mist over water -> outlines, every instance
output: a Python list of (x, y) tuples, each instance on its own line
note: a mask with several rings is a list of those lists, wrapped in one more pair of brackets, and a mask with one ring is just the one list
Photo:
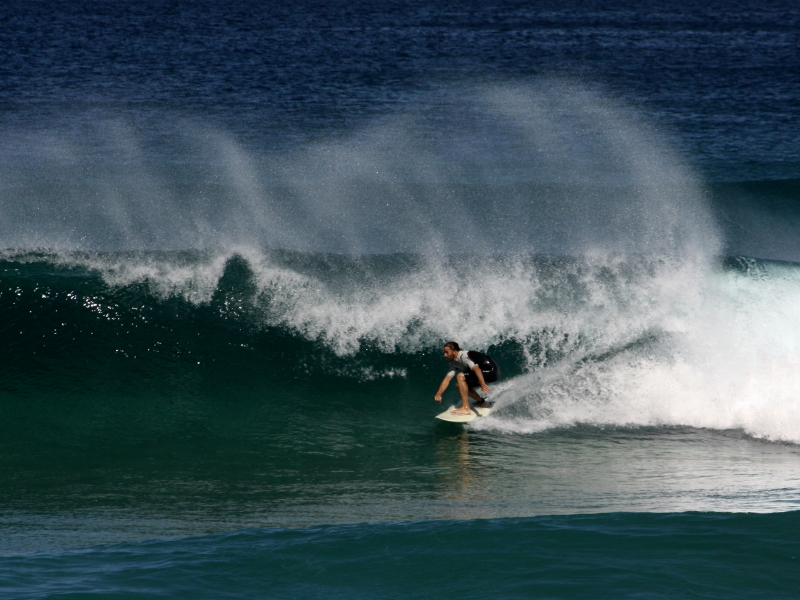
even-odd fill
[(298, 147), (268, 150), (281, 136), (280, 124), (264, 123), (263, 147), (245, 147), (229, 134), (191, 119), (160, 115), (147, 126), (77, 115), (70, 130), (4, 132), (26, 152), (11, 152), (0, 168), (3, 189), (0, 242), (5, 247), (39, 247), (63, 250), (151, 250), (247, 247), (354, 254), (403, 252), (442, 255), (461, 252), (494, 253), (582, 254), (588, 251), (659, 254), (716, 253), (718, 242), (699, 182), (659, 135), (621, 102), (576, 82), (543, 79), (533, 84), (461, 85), (429, 92), (413, 109), (376, 120), (371, 126)]

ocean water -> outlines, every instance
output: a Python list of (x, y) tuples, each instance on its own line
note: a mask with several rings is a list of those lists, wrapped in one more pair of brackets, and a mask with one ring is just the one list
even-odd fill
[[(790, 2), (681, 2), (666, 6), (584, 2), (189, 3), (7, 2), (0, 7), (0, 546), (0, 598), (436, 598), (450, 596), (512, 598), (797, 598), (800, 594), (800, 236), (800, 9)], [(452, 388), (441, 406), (432, 400), (446, 369), (440, 346), (449, 339), (491, 355), (501, 366), (493, 415), (463, 426), (437, 422), (435, 414), (458, 401)]]

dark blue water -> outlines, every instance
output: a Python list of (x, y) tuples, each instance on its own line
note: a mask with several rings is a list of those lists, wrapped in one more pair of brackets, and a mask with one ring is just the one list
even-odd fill
[[(800, 357), (800, 127), (800, 9), (791, 2), (680, 2), (660, 7), (588, 2), (187, 3), (5, 2), (0, 13), (0, 596), (11, 598), (88, 597), (438, 597), (447, 594), (517, 598), (790, 598), (796, 595)], [(433, 396), (445, 370), (440, 344), (450, 339), (490, 354), (502, 365), (494, 415), (465, 427), (436, 423)]]
[(660, 125), (673, 131), (694, 162), (716, 177), (753, 180), (797, 177), (798, 59), (798, 9), (792, 2), (682, 2), (660, 7), (589, 2), (548, 3), (500, 2), (305, 2), (289, 5), (241, 2), (232, 7), (208, 2), (139, 2), (119, 6), (115, 3), (51, 3), (9, 2), (4, 5), (2, 102), (6, 126), (77, 128), (100, 117), (122, 116), (138, 130), (159, 138), (159, 128), (151, 119), (177, 114), (214, 122), (264, 150), (349, 131), (395, 110), (426, 110), (428, 101), (421, 92), (452, 89), (457, 83), (565, 75), (604, 89), (634, 104)]

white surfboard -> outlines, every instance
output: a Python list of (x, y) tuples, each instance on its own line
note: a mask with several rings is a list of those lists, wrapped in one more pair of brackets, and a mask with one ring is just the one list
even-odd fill
[(457, 408), (455, 406), (436, 416), (436, 418), (444, 421), (456, 423), (467, 423), (479, 417), (487, 416), (493, 411), (493, 406), (483, 407), (479, 407), (471, 406), (471, 411), (469, 415), (463, 414), (453, 414), (451, 411)]

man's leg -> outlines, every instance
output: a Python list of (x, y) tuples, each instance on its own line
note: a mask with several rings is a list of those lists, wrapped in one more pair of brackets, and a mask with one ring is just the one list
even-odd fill
[(454, 414), (470, 414), (471, 412), (468, 399), (471, 391), (468, 386), (465, 377), (463, 373), (458, 373), (456, 376), (456, 382), (462, 401), (462, 406), (458, 409), (451, 411)]

